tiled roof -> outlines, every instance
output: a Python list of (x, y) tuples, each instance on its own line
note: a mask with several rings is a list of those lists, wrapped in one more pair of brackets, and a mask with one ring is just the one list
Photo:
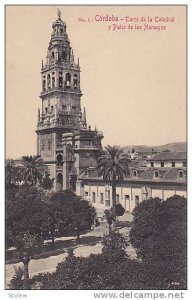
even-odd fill
[(159, 175), (158, 177), (159, 179), (163, 179), (163, 177), (166, 172), (166, 170), (164, 169), (152, 168), (150, 168), (141, 173), (140, 178), (143, 179), (148, 179), (146, 180), (154, 179), (155, 170), (156, 172), (157, 170)]
[(134, 160), (130, 163), (130, 167), (132, 168), (145, 167), (146, 167), (146, 163), (144, 161), (138, 160)]
[(168, 160), (170, 161), (174, 160), (172, 161), (179, 160), (185, 160), (187, 159), (187, 155), (186, 152), (162, 152), (146, 160), (151, 161), (163, 161)]
[[(178, 168), (174, 167), (175, 168), (137, 168), (139, 169), (133, 168), (131, 170), (131, 176), (126, 178), (125, 177), (125, 181), (155, 181), (170, 182), (168, 181), (175, 182), (173, 181), (182, 182), (186, 182), (187, 173), (186, 168), (182, 167), (183, 168)], [(99, 177), (96, 169), (92, 170), (86, 171), (83, 172), (80, 177), (82, 179), (88, 179), (95, 180), (93, 179), (102, 180), (102, 177)], [(184, 176), (180, 178), (179, 175), (179, 171), (183, 171), (184, 175)], [(133, 170), (137, 170), (137, 176), (133, 176)], [(155, 171), (158, 171), (158, 177), (155, 177)]]
[[(172, 168), (168, 170), (165, 174), (163, 178), (165, 180), (169, 179), (173, 180), (177, 180), (181, 181), (186, 180), (187, 175), (186, 168)], [(184, 175), (183, 178), (179, 178), (179, 171), (183, 171)]]

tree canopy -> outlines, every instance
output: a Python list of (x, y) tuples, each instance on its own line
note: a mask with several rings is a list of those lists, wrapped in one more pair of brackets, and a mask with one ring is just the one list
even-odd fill
[(132, 245), (135, 247), (140, 258), (144, 260), (162, 260), (167, 261), (186, 258), (187, 235), (186, 225), (187, 227), (187, 209), (186, 198), (176, 195), (164, 201), (158, 198), (147, 200), (142, 202), (134, 209), (133, 214), (134, 217), (133, 224), (130, 235)]
[[(121, 234), (113, 231), (108, 235), (104, 236), (102, 243), (103, 246), (101, 254), (94, 255), (92, 254), (88, 257), (75, 257), (70, 249), (67, 259), (57, 265), (56, 272), (52, 273), (42, 274), (35, 276), (31, 279), (31, 286), (43, 289), (56, 289), (60, 290), (71, 289), (89, 289), (93, 290), (106, 289), (143, 290), (164, 289), (186, 289), (186, 199), (178, 196), (174, 196), (165, 201), (157, 198), (148, 200), (140, 203), (134, 211), (134, 223), (131, 232), (131, 242), (134, 244), (141, 259), (139, 260), (130, 259), (126, 252), (127, 242)], [(18, 287), (19, 281), (15, 278), (15, 283)]]
[(23, 156), (19, 163), (18, 163), (12, 159), (7, 159), (5, 163), (5, 176), (6, 188), (16, 185), (38, 185), (42, 187), (46, 190), (50, 190), (53, 186), (53, 183), (54, 179), (50, 179), (48, 172), (48, 168), (43, 160), (40, 156), (36, 155), (31, 155), (29, 156)]
[(65, 190), (67, 191), (62, 191), (54, 193), (50, 196), (48, 206), (48, 221), (51, 232), (55, 232), (55, 228), (58, 230), (58, 234), (63, 235), (70, 235), (68, 234), (76, 235), (79, 239), (79, 235), (85, 230), (90, 230), (96, 216), (95, 208), (87, 201), (82, 199), (69, 190)]
[(133, 213), (134, 219), (130, 234), (130, 240), (132, 244), (136, 249), (138, 255), (147, 267), (146, 268), (147, 272), (157, 272), (163, 282), (173, 286), (175, 282), (177, 286), (181, 288), (186, 284), (187, 252), (187, 203), (186, 198), (176, 195), (164, 201), (158, 198), (147, 200), (141, 203), (134, 209)]
[(69, 190), (50, 193), (48, 197), (42, 188), (35, 186), (23, 186), (19, 187), (11, 188), (9, 193), (7, 193), (6, 210), (6, 243), (8, 247), (14, 244), (14, 237), (19, 234), (22, 234), (27, 231), (32, 235), (37, 234), (45, 239), (52, 238), (52, 242), (54, 243), (55, 236), (60, 236), (73, 235), (79, 238), (80, 234), (87, 230), (90, 230), (96, 215), (95, 210), (91, 204), (77, 196)]
[[(9, 242), (7, 241), (8, 245), (10, 243), (14, 244), (14, 237), (27, 231), (33, 235), (35, 234), (42, 235), (43, 227), (46, 220), (45, 209), (46, 203), (44, 202), (45, 198), (45, 194), (43, 190), (34, 186), (28, 187), (24, 186), (19, 188), (14, 196), (12, 196), (12, 201), (8, 200), (6, 207), (6, 238), (9, 237)], [(11, 240), (11, 235), (12, 237), (12, 243)]]

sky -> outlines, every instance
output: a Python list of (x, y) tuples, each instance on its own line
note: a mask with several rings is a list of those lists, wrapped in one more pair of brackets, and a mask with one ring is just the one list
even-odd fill
[[(36, 128), (38, 107), (41, 107), (41, 101), (39, 97), (41, 89), (41, 60), (45, 58), (52, 31), (52, 24), (57, 18), (57, 7), (61, 12), (61, 18), (67, 23), (67, 31), (76, 59), (79, 57), (81, 69), (82, 108), (86, 107), (88, 124), (104, 133), (103, 145), (159, 145), (174, 142), (181, 142), (186, 141), (186, 10), (184, 6), (6, 6), (6, 157), (17, 158), (26, 155), (36, 154)], [(166, 30), (143, 30), (146, 24), (150, 26), (166, 26)], [(154, 17), (158, 19), (167, 17), (174, 18), (174, 22), (155, 22)], [(96, 21), (108, 16), (119, 19), (110, 21)], [(142, 16), (147, 21), (141, 22)], [(133, 26), (132, 30), (127, 28)], [(93, 21), (88, 22), (88, 18)]]

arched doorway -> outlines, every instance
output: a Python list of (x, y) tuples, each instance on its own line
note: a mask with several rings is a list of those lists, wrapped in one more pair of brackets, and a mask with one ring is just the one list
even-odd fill
[(63, 189), (63, 174), (62, 173), (58, 173), (57, 176), (57, 191), (59, 191)]

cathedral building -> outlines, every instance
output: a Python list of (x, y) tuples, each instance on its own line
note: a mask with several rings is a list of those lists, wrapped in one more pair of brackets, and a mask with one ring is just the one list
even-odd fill
[(103, 137), (102, 133), (97, 131), (97, 129), (93, 130), (87, 124), (85, 107), (82, 112), (81, 103), (80, 69), (79, 60), (75, 62), (74, 54), (66, 31), (67, 27), (65, 22), (61, 18), (61, 12), (58, 10), (58, 18), (53, 24), (51, 38), (48, 47), (45, 64), (42, 60), (41, 74), (42, 82), (42, 88), (40, 96), (41, 100), (41, 110), (38, 111), (37, 136), (37, 154), (40, 155), (48, 167), (51, 178), (55, 178), (54, 187), (54, 191), (69, 189), (76, 191), (78, 188), (78, 177), (85, 169), (96, 166), (96, 157), (101, 148), (101, 141)]

